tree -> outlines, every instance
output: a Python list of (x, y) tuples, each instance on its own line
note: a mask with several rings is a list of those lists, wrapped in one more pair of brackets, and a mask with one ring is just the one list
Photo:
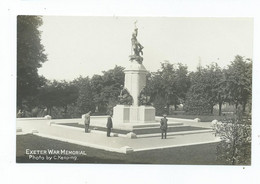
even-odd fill
[(202, 66), (198, 67), (196, 72), (191, 72), (189, 75), (191, 81), (191, 85), (187, 93), (185, 102), (184, 103), (184, 109), (187, 113), (199, 115), (202, 114), (206, 114), (210, 113), (211, 107), (209, 102), (207, 98), (205, 93), (207, 84), (205, 82), (205, 77), (203, 68), (201, 67)]
[[(161, 114), (166, 113), (165, 111), (166, 103), (167, 105), (166, 98), (166, 97), (164, 89), (163, 80), (161, 75), (158, 70), (157, 72), (153, 72), (148, 75), (147, 78), (147, 82), (146, 87), (142, 90), (140, 96), (143, 93), (150, 98), (150, 103), (155, 107), (156, 111), (156, 115), (163, 115)], [(139, 100), (141, 100), (140, 98)]]
[(95, 109), (98, 111), (101, 110), (102, 112), (102, 109), (104, 106), (105, 105), (102, 98), (101, 94), (102, 90), (104, 87), (104, 83), (103, 79), (101, 75), (93, 75), (93, 77), (91, 79), (91, 88), (93, 95), (93, 101), (95, 105)]
[(49, 81), (43, 86), (41, 88), (37, 97), (39, 100), (39, 105), (47, 108), (47, 113), (52, 116), (52, 111), (53, 107), (59, 107), (63, 108), (63, 116), (66, 116), (67, 112), (67, 106), (75, 102), (78, 97), (78, 89), (71, 83), (64, 81), (59, 82), (55, 80), (53, 82)]
[(78, 96), (76, 104), (76, 108), (77, 108), (79, 114), (83, 114), (90, 111), (94, 112), (95, 108), (94, 100), (93, 99), (93, 95), (91, 87), (91, 82), (89, 78), (90, 77), (82, 78), (84, 77), (80, 77), (73, 81), (74, 85), (78, 88)]
[[(151, 101), (154, 101), (155, 99), (159, 99), (158, 95), (166, 104), (165, 104), (167, 113), (169, 113), (169, 109), (170, 105), (174, 105), (176, 110), (178, 105), (184, 101), (187, 91), (189, 88), (189, 81), (187, 67), (179, 63), (178, 62), (177, 67), (176, 69), (176, 65), (172, 64), (167, 61), (166, 61), (162, 63), (161, 64), (161, 69), (154, 73), (151, 73), (151, 79), (147, 81), (149, 86), (148, 90), (150, 90), (151, 97)], [(162, 105), (160, 102), (160, 106)]]
[(185, 66), (180, 63), (178, 63), (178, 68), (176, 70), (176, 74), (174, 78), (175, 82), (176, 94), (176, 99), (173, 104), (175, 108), (176, 111), (177, 109), (177, 105), (184, 102), (186, 98), (186, 95), (190, 87), (190, 79), (188, 75), (188, 70), (187, 66)]
[(37, 94), (39, 89), (44, 83), (44, 78), (38, 75), (38, 68), (40, 68), (43, 63), (47, 60), (47, 56), (44, 52), (44, 48), (41, 42), (41, 32), (37, 29), (43, 24), (41, 17), (37, 16), (18, 16), (17, 19), (17, 105), (18, 109), (23, 109), (23, 107), (26, 103), (30, 104), (33, 100), (31, 99)]
[(52, 115), (52, 110), (54, 106), (58, 106), (60, 100), (59, 99), (60, 94), (59, 93), (59, 85), (58, 81), (52, 81), (54, 82), (48, 81), (47, 81), (45, 85), (41, 87), (41, 89), (39, 91), (38, 97), (40, 104), (41, 105), (47, 108), (47, 114)]
[(185, 108), (188, 111), (192, 113), (198, 114), (207, 113), (213, 114), (213, 108), (217, 103), (219, 106), (219, 115), (221, 115), (221, 111), (222, 105), (225, 99), (226, 99), (226, 95), (225, 90), (226, 92), (225, 80), (222, 69), (215, 63), (211, 63), (213, 64), (209, 65), (204, 68), (200, 66), (201, 67), (198, 67), (197, 71), (190, 74), (191, 82), (191, 86), (189, 91), (187, 94), (187, 98)]
[(234, 61), (231, 62), (231, 65), (229, 65), (227, 70), (225, 70), (226, 84), (227, 85), (229, 102), (235, 104), (237, 110), (239, 104), (243, 106), (243, 111), (245, 111), (246, 107), (247, 104), (251, 101), (252, 91), (252, 61), (251, 59), (247, 59), (245, 60), (242, 56), (236, 55)]
[(219, 66), (218, 67), (217, 63), (212, 63), (212, 64), (203, 69), (203, 81), (202, 81), (204, 85), (204, 96), (207, 100), (210, 106), (210, 113), (213, 114), (213, 108), (217, 103), (219, 106), (219, 115), (221, 115), (222, 104), (223, 104), (225, 97), (225, 92), (224, 77), (223, 72)]
[(158, 116), (162, 116), (164, 113), (169, 113), (165, 111), (167, 111), (167, 109), (165, 109), (165, 107), (166, 101), (164, 97), (160, 95), (156, 95), (154, 98), (153, 103), (153, 105), (156, 110), (156, 115)]
[(69, 82), (63, 81), (59, 83), (58, 94), (59, 92), (59, 98), (57, 106), (62, 107), (64, 109), (63, 113), (65, 117), (67, 116), (68, 106), (69, 105), (75, 103), (79, 95), (79, 91), (78, 90), (73, 82)]
[(162, 90), (165, 96), (167, 113), (169, 113), (169, 108), (171, 104), (177, 103), (178, 99), (177, 94), (177, 89), (175, 85), (175, 70), (173, 64), (171, 64), (167, 61), (163, 62), (165, 63), (161, 63), (161, 69), (162, 70), (158, 71), (161, 76), (162, 80), (161, 82), (162, 84)]
[(108, 113), (108, 111), (112, 111), (112, 109), (119, 101), (119, 97), (121, 89), (121, 85), (122, 87), (124, 83), (124, 71), (123, 73), (124, 68), (119, 66), (115, 66), (115, 68), (107, 71), (103, 71), (102, 82), (102, 88), (98, 95), (99, 99), (98, 101), (102, 104), (103, 108), (104, 109), (98, 109), (103, 113)]

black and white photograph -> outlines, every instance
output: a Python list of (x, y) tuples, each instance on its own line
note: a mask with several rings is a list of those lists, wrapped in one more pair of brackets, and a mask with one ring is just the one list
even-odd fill
[(231, 18), (123, 17), (37, 16), (17, 15), (17, 90), (16, 159), (17, 163), (98, 163), (143, 164), (224, 165), (251, 165), (251, 129), (253, 30), (253, 18)]
[(97, 184), (104, 183), (123, 184), (144, 183), (155, 184), (162, 183), (223, 184), (227, 183), (246, 184), (258, 184), (260, 180), (258, 176), (260, 169), (260, 135), (259, 112), (260, 92), (259, 79), (260, 18), (259, 9), (260, 3), (256, 0), (217, 0), (206, 1), (152, 0), (132, 1), (106, 0), (93, 1), (87, 0), (28, 0), (4, 1), (0, 1), (0, 28), (1, 87), (0, 170), (0, 183), (53, 184)]

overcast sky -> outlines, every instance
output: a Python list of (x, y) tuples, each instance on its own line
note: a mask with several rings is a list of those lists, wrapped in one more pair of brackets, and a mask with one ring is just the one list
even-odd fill
[(134, 23), (136, 19), (139, 30), (137, 39), (144, 47), (144, 59), (143, 63), (147, 70), (152, 71), (157, 71), (160, 67), (160, 62), (167, 60), (172, 63), (181, 63), (187, 65), (189, 71), (194, 71), (200, 62), (203, 67), (216, 61), (221, 67), (227, 66), (237, 53), (238, 54), (247, 58), (253, 58), (253, 19), (247, 18), (185, 18), (123, 17), (82, 17), (72, 16), (68, 17), (64, 16), (43, 16), (43, 24), (40, 29), (42, 30), (42, 43), (45, 47), (48, 59), (39, 70), (39, 73), (48, 79), (65, 80), (69, 81), (81, 76), (86, 77), (95, 75), (112, 68), (116, 65), (125, 67), (130, 63), (129, 56), (131, 53), (131, 36), (134, 29)]

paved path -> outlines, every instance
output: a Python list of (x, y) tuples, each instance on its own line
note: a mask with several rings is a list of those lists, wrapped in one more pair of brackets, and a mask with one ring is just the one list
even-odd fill
[(159, 137), (147, 137), (143, 138), (131, 139), (124, 137), (106, 137), (106, 133), (101, 133), (95, 132), (85, 133), (83, 128), (77, 128), (65, 126), (55, 125), (50, 126), (49, 124), (50, 120), (17, 120), (17, 129), (21, 128), (23, 132), (17, 132), (17, 135), (35, 132), (35, 134), (40, 136), (54, 139), (68, 142), (85, 146), (87, 146), (105, 150), (126, 153), (129, 151), (141, 151), (155, 149), (160, 149), (172, 147), (186, 146), (190, 145), (210, 143), (219, 141), (219, 139), (215, 137), (213, 133), (211, 132), (196, 134), (178, 135), (174, 136), (170, 136), (166, 139), (162, 139)]

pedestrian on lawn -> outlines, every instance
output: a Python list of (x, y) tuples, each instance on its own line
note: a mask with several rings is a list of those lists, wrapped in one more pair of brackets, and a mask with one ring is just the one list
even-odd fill
[(88, 133), (90, 124), (90, 117), (91, 111), (89, 111), (89, 112), (85, 114), (84, 119), (85, 129), (85, 133)]
[(167, 121), (168, 121), (166, 113), (165, 115), (164, 113), (163, 117), (160, 122), (160, 128), (162, 132), (161, 133), (161, 139), (165, 138), (166, 140), (167, 134), (167, 127), (168, 129)]
[(111, 129), (113, 128), (113, 124), (111, 116), (112, 116), (111, 112), (110, 115), (108, 117), (106, 126), (107, 128), (107, 137), (110, 137)]

